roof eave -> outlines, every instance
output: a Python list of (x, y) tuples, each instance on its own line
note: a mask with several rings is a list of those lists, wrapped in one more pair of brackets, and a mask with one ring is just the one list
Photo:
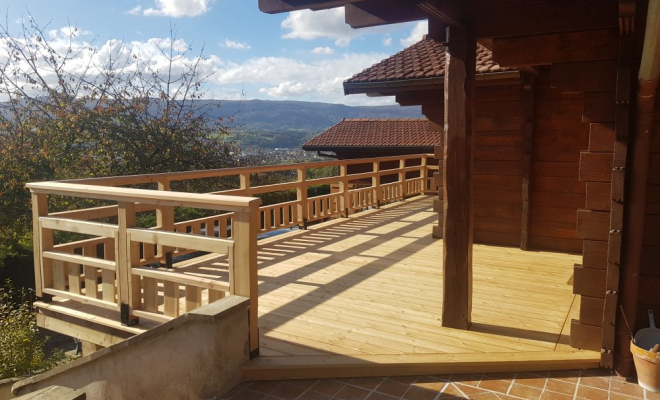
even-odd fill
[[(399, 92), (404, 91), (417, 90), (436, 89), (444, 86), (444, 75), (440, 77), (409, 79), (385, 81), (363, 82), (343, 82), (344, 95), (377, 93), (383, 95), (394, 95)], [(520, 79), (521, 75), (519, 70), (508, 71), (481, 73), (477, 73), (475, 77), (477, 84), (481, 82), (501, 81), (509, 81), (513, 79)]]
[(434, 145), (422, 146), (419, 145), (415, 146), (358, 146), (360, 145), (352, 146), (307, 146), (303, 145), (302, 149), (306, 151), (336, 151), (338, 150), (343, 151), (376, 150), (408, 150), (431, 151), (428, 149), (433, 149)]

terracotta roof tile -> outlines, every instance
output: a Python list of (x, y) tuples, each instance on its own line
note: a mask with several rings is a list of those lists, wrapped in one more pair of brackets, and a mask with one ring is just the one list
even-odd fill
[[(428, 38), (424, 39), (415, 44), (364, 70), (345, 81), (345, 84), (372, 82), (381, 82), (397, 80), (444, 77), (445, 55), (445, 45)], [(513, 68), (502, 68), (492, 60), (492, 52), (481, 44), (477, 44), (477, 73), (489, 73), (516, 70)]]
[(302, 149), (311, 150), (329, 149), (343, 147), (432, 147), (441, 142), (441, 132), (428, 130), (429, 124), (427, 119), (345, 119), (304, 144)]

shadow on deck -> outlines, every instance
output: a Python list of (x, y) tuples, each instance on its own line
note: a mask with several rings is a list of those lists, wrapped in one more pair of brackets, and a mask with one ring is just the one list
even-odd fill
[[(259, 245), (259, 304), (260, 356), (244, 369), (245, 379), (270, 379), (325, 376), (354, 376), (392, 373), (386, 368), (406, 366), (405, 372), (426, 371), (425, 366), (439, 373), (445, 365), (453, 372), (471, 371), (478, 365), (481, 372), (505, 370), (534, 370), (537, 365), (546, 369), (555, 363), (563, 369), (598, 366), (599, 353), (574, 351), (568, 344), (571, 317), (576, 317), (578, 303), (568, 282), (579, 256), (484, 245), (474, 245), (473, 271), (474, 277), (472, 326), (468, 332), (441, 327), (442, 293), (442, 240), (430, 238), (431, 226), (437, 219), (430, 197), (419, 197), (401, 203), (312, 226), (307, 230), (293, 232), (261, 241)], [(184, 263), (185, 268), (218, 277), (222, 276), (227, 260), (214, 255)]]

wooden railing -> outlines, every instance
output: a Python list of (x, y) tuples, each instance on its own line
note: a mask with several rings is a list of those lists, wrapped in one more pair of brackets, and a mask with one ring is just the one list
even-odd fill
[[(258, 350), (257, 313), (257, 238), (259, 234), (296, 226), (305, 227), (311, 222), (349, 214), (427, 192), (433, 192), (433, 168), (426, 164), (431, 155), (411, 155), (407, 156), (240, 168), (101, 178), (27, 184), (32, 191), (36, 292), (45, 302), (54, 296), (97, 307), (119, 311), (121, 322), (127, 325), (135, 324), (141, 318), (164, 322), (209, 302), (222, 298), (227, 292), (251, 298), (250, 327), (250, 351)], [(182, 273), (172, 262), (175, 257), (196, 252), (226, 254), (228, 279), (222, 281)], [(238, 176), (239, 187), (206, 194), (171, 191), (172, 182)], [(100, 200), (117, 204), (99, 207), (48, 213), (48, 195)], [(257, 186), (250, 185), (254, 174), (295, 171), (291, 182)], [(263, 205), (261, 199), (250, 196), (283, 191), (295, 191), (295, 200)], [(205, 217), (175, 222), (175, 207), (210, 210)], [(55, 231), (86, 235), (86, 239), (55, 243)], [(318, 185), (335, 185), (338, 189), (330, 193), (308, 197), (309, 188)], [(309, 180), (310, 171), (322, 167), (336, 167), (333, 175)], [(155, 212), (155, 226), (137, 227), (137, 216)], [(158, 190), (119, 187), (119, 186), (155, 184)]]

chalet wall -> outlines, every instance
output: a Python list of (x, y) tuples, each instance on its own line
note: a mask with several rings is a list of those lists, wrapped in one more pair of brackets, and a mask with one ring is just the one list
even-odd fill
[[(647, 308), (653, 308), (656, 315), (660, 315), (660, 295), (657, 294), (660, 287), (660, 113), (657, 109), (655, 116), (657, 122), (654, 126), (652, 133), (652, 142), (647, 191), (646, 218), (645, 224), (640, 281), (638, 311), (636, 320), (638, 329), (648, 326)], [(658, 324), (656, 317), (656, 325)]]
[(583, 95), (579, 93), (564, 93), (559, 89), (552, 87), (552, 76), (550, 70), (544, 70), (536, 80), (535, 101), (535, 127), (533, 148), (530, 205), (530, 215), (529, 242), (531, 248), (582, 253), (582, 240), (577, 237), (577, 210), (584, 207), (586, 198), (586, 184), (579, 181), (578, 168), (581, 151), (587, 150), (589, 142), (589, 123), (583, 121)]

